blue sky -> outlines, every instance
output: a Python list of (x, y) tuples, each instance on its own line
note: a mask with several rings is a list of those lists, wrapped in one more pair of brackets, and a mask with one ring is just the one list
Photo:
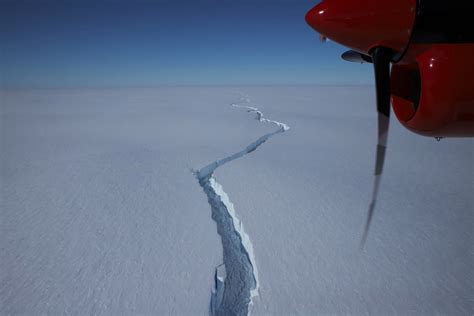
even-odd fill
[(304, 22), (304, 15), (317, 1), (290, 0), (218, 1), (166, 1), (162, 0), (96, 1), (65, 0), (61, 1), (43, 1), (2, 0), (0, 4), (0, 73), (4, 86), (19, 87), (130, 86), (225, 84), (372, 84), (372, 70), (370, 66), (343, 62), (339, 56), (346, 48), (332, 42), (321, 44), (316, 33)]

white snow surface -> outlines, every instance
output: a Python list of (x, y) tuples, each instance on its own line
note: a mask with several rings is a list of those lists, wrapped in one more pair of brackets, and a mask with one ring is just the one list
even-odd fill
[[(474, 193), (474, 143), (472, 139), (444, 139), (440, 142), (408, 132), (393, 118), (390, 131), (385, 169), (375, 213), (365, 249), (360, 251), (359, 244), (370, 199), (376, 140), (376, 118), (373, 87), (262, 86), (258, 87), (166, 87), (139, 89), (1, 90), (1, 107), (0, 314), (127, 314), (208, 315), (215, 270), (222, 262), (222, 247), (206, 196), (191, 171), (238, 152), (262, 136), (275, 131), (275, 124), (263, 124), (254, 118), (258, 110), (277, 122), (285, 122), (291, 129), (270, 139), (257, 149), (213, 171), (234, 206), (235, 216), (240, 219), (251, 242), (258, 271), (259, 293), (250, 309), (252, 315), (302, 315), (335, 314), (472, 315), (474, 311)], [(242, 93), (249, 96), (256, 111), (250, 113), (231, 105)]]

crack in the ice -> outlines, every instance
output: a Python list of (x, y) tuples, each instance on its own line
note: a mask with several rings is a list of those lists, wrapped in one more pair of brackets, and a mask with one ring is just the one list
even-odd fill
[(223, 248), (223, 263), (216, 268), (210, 306), (210, 315), (249, 315), (249, 304), (252, 304), (252, 298), (258, 296), (259, 283), (256, 263), (252, 244), (249, 237), (245, 232), (242, 223), (236, 215), (234, 207), (227, 194), (216, 180), (213, 174), (216, 169), (227, 163), (242, 157), (254, 151), (274, 135), (288, 131), (290, 126), (277, 121), (266, 119), (258, 108), (242, 104), (251, 104), (249, 97), (242, 95), (239, 102), (231, 104), (231, 106), (245, 109), (249, 112), (256, 114), (256, 119), (264, 123), (270, 123), (278, 126), (278, 130), (265, 134), (247, 146), (242, 150), (224, 158), (215, 161), (195, 172), (196, 177), (207, 196), (212, 212), (212, 218), (216, 223), (218, 233), (221, 237)]

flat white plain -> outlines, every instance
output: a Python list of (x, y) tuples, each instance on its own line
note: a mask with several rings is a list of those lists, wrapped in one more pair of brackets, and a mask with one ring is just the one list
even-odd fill
[(361, 252), (358, 248), (370, 196), (374, 159), (376, 127), (373, 87), (167, 87), (143, 89), (37, 90), (2, 90), (1, 137), (1, 257), (0, 314), (118, 314), (208, 314), (214, 270), (222, 261), (222, 248), (206, 197), (191, 171), (238, 151), (276, 127), (255, 121), (253, 114), (231, 106), (241, 93), (247, 94), (267, 118), (288, 124), (292, 129), (270, 139), (255, 151), (218, 169), (215, 174), (231, 200), (253, 245), (259, 274), (259, 295), (251, 308), (252, 314), (435, 314), (464, 315), (473, 313), (474, 210), (474, 144), (472, 139), (445, 139), (440, 142), (413, 134), (392, 119), (385, 172), (374, 219), (365, 250)]

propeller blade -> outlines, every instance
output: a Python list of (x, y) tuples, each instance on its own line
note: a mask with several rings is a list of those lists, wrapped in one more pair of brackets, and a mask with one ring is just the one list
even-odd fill
[(372, 197), (371, 202), (369, 206), (367, 219), (361, 243), (361, 248), (364, 247), (368, 234), (374, 211), (380, 184), (385, 158), (389, 126), (390, 108), (390, 71), (391, 51), (382, 47), (374, 49), (372, 56), (374, 67), (376, 90), (376, 97), (378, 117), (378, 130), (375, 167)]
[(360, 53), (353, 50), (351, 50), (344, 52), (341, 56), (341, 58), (345, 60), (350, 62), (363, 63), (372, 63), (372, 59), (371, 57)]

